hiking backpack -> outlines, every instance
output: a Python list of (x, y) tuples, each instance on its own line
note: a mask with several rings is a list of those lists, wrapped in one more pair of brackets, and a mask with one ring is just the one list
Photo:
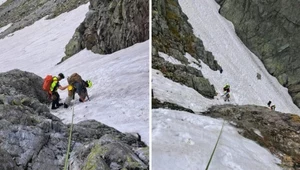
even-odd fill
[(52, 83), (53, 79), (52, 75), (47, 75), (44, 79), (43, 86), (43, 90), (49, 92), (50, 91), (50, 87)]
[(73, 73), (67, 80), (70, 85), (74, 85), (75, 82), (82, 83), (83, 80), (82, 79), (80, 75), (76, 73)]

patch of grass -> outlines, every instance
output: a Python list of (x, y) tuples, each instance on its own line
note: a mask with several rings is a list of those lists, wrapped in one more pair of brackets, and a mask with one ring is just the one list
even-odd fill
[(194, 36), (192, 35), (187, 35), (189, 36), (185, 36), (184, 43), (185, 41), (185, 49), (189, 54), (193, 56), (196, 55), (196, 50), (193, 44), (194, 42)]
[(178, 41), (182, 38), (181, 37), (179, 33), (179, 30), (175, 27), (177, 26), (171, 25), (169, 25), (169, 29), (171, 33), (176, 40), (177, 41)]
[(291, 115), (291, 121), (300, 123), (300, 117), (297, 115)]
[(170, 19), (176, 20), (174, 21), (179, 21), (180, 19), (179, 15), (178, 17), (177, 14), (170, 10), (167, 10), (166, 13), (166, 18), (169, 22)]
[(127, 160), (126, 158), (127, 161), (126, 162), (128, 163), (128, 167), (131, 169), (140, 169), (140, 167), (141, 165), (137, 162), (133, 160), (130, 156), (127, 156)]
[(167, 4), (173, 5), (174, 6), (178, 6), (178, 4), (173, 0), (166, 0)]
[(97, 158), (98, 160), (101, 155), (104, 155), (105, 152), (107, 152), (107, 150), (103, 148), (98, 144), (96, 144), (92, 149), (89, 155), (88, 155), (86, 164), (84, 165), (83, 170), (96, 170), (97, 168)]

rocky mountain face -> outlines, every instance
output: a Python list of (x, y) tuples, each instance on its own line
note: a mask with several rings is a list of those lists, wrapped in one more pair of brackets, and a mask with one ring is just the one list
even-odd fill
[(291, 0), (287, 1), (283, 0), (216, 0), (221, 4), (220, 13), (234, 24), (236, 31), (238, 35), (248, 48), (260, 58), (271, 75), (274, 75), (282, 85), (288, 88), (289, 92), (292, 97), (295, 104), (300, 108), (300, 48), (299, 50), (300, 42), (300, 0)]
[(99, 54), (108, 54), (130, 46), (136, 43), (145, 41), (149, 39), (149, 4), (148, 0), (90, 0), (89, 12), (86, 15), (85, 19), (76, 30), (72, 38), (66, 46), (65, 52), (66, 56), (61, 60), (63, 61), (68, 58), (85, 48)]
[(12, 23), (13, 25), (6, 30), (0, 34), (0, 38), (2, 38), (9, 34), (13, 32), (21, 29), (32, 24), (36, 21), (48, 15), (48, 19), (54, 18), (62, 13), (70, 11), (74, 9), (83, 4), (84, 4), (90, 1), (86, 0), (16, 0), (8, 0), (0, 6), (0, 27), (6, 26), (8, 24)]
[(250, 105), (241, 106), (229, 105), (224, 105), (220, 106), (214, 106), (209, 109), (202, 114), (215, 118), (221, 118), (225, 120), (237, 128), (240, 129), (239, 133), (244, 136), (259, 143), (262, 146), (267, 148), (282, 161), (280, 166), (286, 170), (295, 170), (300, 169), (300, 117), (296, 115), (290, 114), (286, 114), (270, 110), (269, 108), (265, 107), (256, 106)]
[[(201, 40), (194, 35), (192, 26), (188, 22), (188, 17), (183, 12), (177, 0), (153, 0), (152, 3), (153, 8), (152, 13), (152, 68), (159, 70), (163, 73), (165, 77), (194, 89), (204, 96), (212, 99), (216, 94), (213, 84), (212, 86), (207, 79), (203, 77), (202, 73), (198, 70), (188, 65), (189, 63), (184, 55), (188, 53), (197, 60), (201, 59), (205, 63), (213, 70), (221, 70), (221, 69), (211, 52), (206, 51)], [(162, 52), (171, 56), (180, 61), (183, 65), (176, 65), (164, 60), (164, 59), (159, 56), (159, 52)]]
[[(69, 130), (70, 125), (63, 124), (61, 120), (55, 116), (51, 114), (47, 105), (47, 95), (41, 90), (43, 79), (31, 73), (18, 70), (13, 70), (8, 72), (0, 74), (0, 89), (1, 93), (0, 98), (0, 169), (7, 170), (20, 170), (24, 169), (31, 170), (39, 170), (43, 169), (52, 170), (58, 170), (63, 169), (67, 149)], [(124, 134), (99, 122), (92, 120), (80, 122), (74, 125), (71, 146), (69, 167), (73, 170), (102, 169), (148, 169), (149, 165), (148, 147), (141, 141), (139, 137), (131, 134)]]

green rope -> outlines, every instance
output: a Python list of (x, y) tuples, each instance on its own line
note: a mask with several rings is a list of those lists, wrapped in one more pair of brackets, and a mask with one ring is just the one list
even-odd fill
[(224, 119), (221, 130), (220, 132), (216, 143), (215, 146), (211, 155), (208, 163), (205, 170), (208, 170), (210, 164), (215, 151), (217, 146), (222, 133), (225, 121)]
[(74, 113), (74, 107), (73, 105), (72, 120), (70, 128), (69, 136), (68, 141), (68, 145), (66, 157), (65, 161), (64, 170), (67, 170), (68, 168), (68, 164), (69, 154), (71, 142), (72, 134), (73, 125)]

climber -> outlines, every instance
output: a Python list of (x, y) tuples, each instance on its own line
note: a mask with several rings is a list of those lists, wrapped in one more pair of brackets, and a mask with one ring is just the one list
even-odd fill
[(229, 103), (230, 99), (230, 94), (229, 93), (225, 93), (224, 101), (228, 101)]
[(269, 108), (270, 107), (272, 102), (270, 100), (267, 104)]
[(270, 100), (267, 104), (270, 109), (271, 110), (275, 111), (276, 106), (275, 105), (271, 105), (272, 103)]
[(55, 75), (52, 79), (52, 82), (50, 86), (50, 90), (49, 93), (51, 94), (52, 104), (51, 110), (52, 108), (53, 110), (58, 108), (63, 105), (63, 103), (59, 103), (60, 97), (59, 92), (58, 94), (57, 89), (64, 90), (69, 86), (62, 87), (59, 82), (60, 80), (64, 79), (64, 75), (61, 73), (59, 73), (57, 77)]
[(230, 101), (230, 93), (229, 95), (230, 89), (230, 85), (227, 83), (224, 87), (223, 89), (224, 93), (222, 96), (226, 96), (224, 98), (224, 101)]
[(269, 108), (273, 111), (275, 111), (276, 106), (274, 105), (273, 105)]
[(223, 90), (225, 93), (229, 93), (230, 91), (230, 85), (228, 83), (224, 86)]
[(64, 108), (68, 108), (71, 102), (71, 100), (75, 98), (75, 94), (76, 92), (79, 96), (79, 100), (80, 102), (84, 102), (88, 100), (89, 100), (89, 98), (88, 93), (86, 88), (88, 87), (88, 88), (92, 87), (92, 83), (90, 80), (84, 81), (79, 74), (75, 73), (74, 73), (67, 79), (69, 84), (68, 87), (68, 96), (65, 100), (64, 104)]

